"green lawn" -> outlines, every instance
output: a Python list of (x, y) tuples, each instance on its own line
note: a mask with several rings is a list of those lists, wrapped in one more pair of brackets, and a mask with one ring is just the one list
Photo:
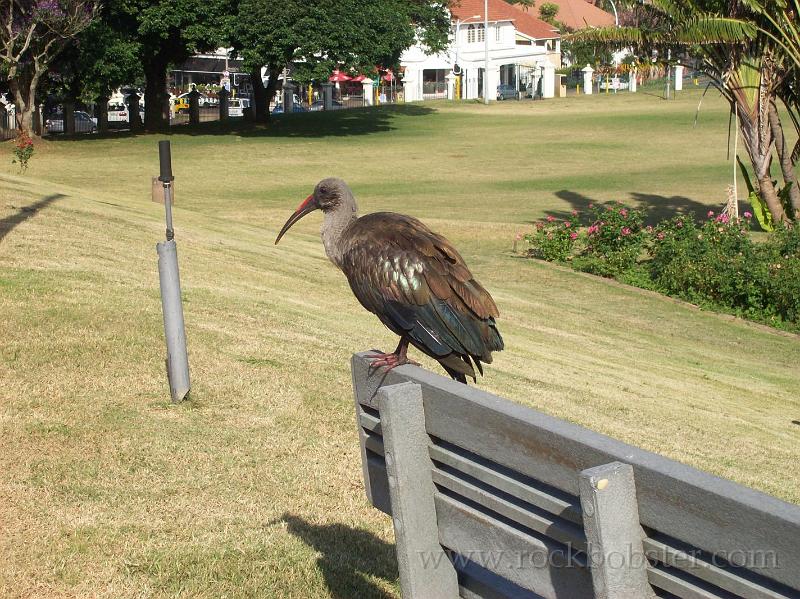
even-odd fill
[(282, 222), (323, 176), (338, 175), (350, 182), (364, 211), (395, 210), (417, 215), (454, 242), (499, 304), (506, 348), (478, 385), (503, 396), (799, 504), (796, 466), (800, 453), (799, 338), (621, 285), (516, 256), (511, 250), (514, 236), (545, 214), (561, 215), (594, 201), (619, 200), (646, 205), (659, 215), (721, 206), (733, 167), (726, 159), (727, 111), (719, 99), (706, 96), (697, 127), (692, 126), (700, 93), (694, 90), (669, 103), (643, 93), (491, 105), (445, 103), (287, 116), (268, 130), (229, 132), (216, 129), (171, 135), (177, 198), (175, 216), (193, 383), (192, 401), (173, 407), (167, 399), (155, 242), (163, 237), (162, 207), (149, 201), (150, 177), (157, 173), (157, 135), (48, 142), (39, 148), (23, 178), (3, 158), (0, 168), (0, 532), (0, 597), (396, 597), (398, 590), (390, 520), (368, 506), (362, 487), (348, 366), (351, 353), (372, 347), (393, 348), (396, 340), (352, 298), (343, 276), (326, 260), (318, 236), (319, 216), (306, 217), (277, 247), (272, 243)]

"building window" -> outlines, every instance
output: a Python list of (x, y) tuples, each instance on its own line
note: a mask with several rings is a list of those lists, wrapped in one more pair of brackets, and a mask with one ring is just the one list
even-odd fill
[(498, 23), (495, 28), (495, 41), (499, 43), (500, 41), (501, 43), (501, 27), (499, 23)]
[(472, 25), (472, 24), (468, 26), (467, 35), (467, 43), (484, 42), (485, 40), (485, 32), (483, 24), (477, 25)]

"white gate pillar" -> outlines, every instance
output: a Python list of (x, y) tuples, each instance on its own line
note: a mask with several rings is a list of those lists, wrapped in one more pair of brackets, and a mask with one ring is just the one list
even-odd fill
[(675, 66), (675, 82), (674, 87), (675, 91), (682, 91), (683, 75), (684, 66), (679, 64)]
[(456, 76), (452, 72), (445, 76), (446, 81), (447, 99), (450, 100), (455, 100), (455, 86)]
[(372, 106), (374, 103), (374, 81), (369, 78), (365, 78), (362, 82), (364, 102), (366, 106)]
[(594, 71), (588, 63), (587, 66), (582, 69), (583, 75), (583, 92), (588, 95), (590, 95), (593, 93), (592, 84), (592, 76)]
[(638, 73), (635, 68), (629, 71), (629, 91), (635, 93), (637, 90), (637, 83)]
[(548, 62), (543, 65), (543, 73), (542, 96), (544, 98), (553, 98), (555, 95), (555, 67), (552, 63)]

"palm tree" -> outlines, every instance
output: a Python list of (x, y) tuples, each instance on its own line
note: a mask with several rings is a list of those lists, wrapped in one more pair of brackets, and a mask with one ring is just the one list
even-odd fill
[[(641, 54), (657, 50), (662, 56), (669, 51), (688, 53), (699, 61), (699, 69), (709, 76), (729, 104), (740, 125), (742, 138), (756, 178), (759, 196), (769, 210), (775, 223), (789, 219), (770, 172), (773, 145), (783, 136), (774, 101), (786, 86), (796, 92), (796, 83), (787, 78), (797, 67), (783, 47), (758, 25), (768, 17), (756, 12), (750, 3), (763, 0), (648, 0), (647, 4), (639, 4), (639, 10), (658, 17), (647, 21), (656, 25), (647, 27), (631, 26), (616, 28), (585, 29), (572, 35), (572, 39), (578, 39), (621, 48), (632, 47)], [(797, 4), (800, 0), (765, 0), (765, 10), (773, 14), (780, 3), (790, 2)], [(795, 180), (793, 167), (782, 169), (786, 186)]]

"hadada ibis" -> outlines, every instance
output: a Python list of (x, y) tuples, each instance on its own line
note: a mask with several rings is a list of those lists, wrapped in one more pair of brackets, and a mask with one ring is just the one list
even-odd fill
[(503, 341), (494, 321), (500, 314), (491, 296), (472, 275), (461, 256), (450, 242), (413, 217), (389, 212), (378, 212), (358, 217), (356, 201), (346, 182), (335, 177), (321, 180), (285, 223), (276, 239), (276, 245), (294, 223), (315, 210), (324, 212), (321, 236), (327, 256), (345, 275), (354, 294), (363, 307), (377, 316), (383, 324), (401, 338), (394, 353), (375, 355), (372, 366), (390, 369), (411, 362), (406, 355), (410, 344), (438, 361), (452, 378), (465, 383), (467, 375), (475, 380), (475, 367), (483, 375), (482, 363), (492, 363), (492, 352), (503, 350)]

